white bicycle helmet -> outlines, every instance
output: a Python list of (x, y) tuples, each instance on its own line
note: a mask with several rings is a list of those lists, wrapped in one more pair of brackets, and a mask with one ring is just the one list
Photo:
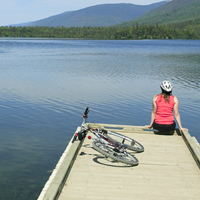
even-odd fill
[(166, 80), (162, 82), (160, 86), (163, 90), (167, 92), (171, 92), (173, 87), (169, 81)]

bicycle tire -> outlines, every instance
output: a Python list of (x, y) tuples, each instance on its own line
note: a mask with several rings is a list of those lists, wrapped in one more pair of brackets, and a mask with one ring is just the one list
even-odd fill
[[(105, 135), (106, 133), (107, 138), (111, 141), (115, 143), (115, 142), (119, 142), (125, 144), (127, 147), (127, 149), (138, 152), (144, 152), (144, 148), (142, 144), (141, 144), (135, 140), (133, 139), (118, 133), (111, 131), (107, 131), (102, 133)], [(127, 142), (129, 143), (127, 143), (122, 142), (123, 140)], [(112, 138), (115, 136), (116, 139)], [(121, 139), (122, 141), (119, 140)]]
[(100, 153), (107, 157), (109, 157), (115, 161), (116, 161), (126, 164), (134, 166), (138, 165), (138, 159), (132, 155), (127, 152), (125, 153), (117, 153), (113, 151), (113, 149), (108, 147), (108, 146), (103, 143), (102, 143), (98, 140), (95, 141), (94, 140), (92, 144), (94, 149)]
[(75, 142), (78, 136), (78, 134), (76, 132), (72, 140), (72, 143), (74, 143), (74, 140)]

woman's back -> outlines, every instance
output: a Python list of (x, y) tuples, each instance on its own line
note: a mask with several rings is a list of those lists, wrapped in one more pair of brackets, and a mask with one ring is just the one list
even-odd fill
[(161, 124), (167, 124), (165, 125), (172, 124), (174, 121), (173, 113), (174, 103), (174, 96), (172, 95), (169, 96), (169, 102), (165, 100), (164, 96), (163, 94), (159, 94), (157, 97), (156, 101), (157, 109), (155, 120), (156, 123)]

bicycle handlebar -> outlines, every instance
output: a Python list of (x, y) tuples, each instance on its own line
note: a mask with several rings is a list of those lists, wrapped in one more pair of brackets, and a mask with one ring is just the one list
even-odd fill
[(85, 125), (87, 117), (88, 117), (89, 109), (87, 106), (83, 115), (83, 122), (81, 126), (81, 130), (77, 133), (76, 132), (72, 140), (72, 144), (77, 138), (80, 140), (81, 140), (86, 136), (87, 128)]
[(87, 107), (86, 107), (85, 111), (83, 115), (83, 116), (87, 118), (87, 116), (89, 112), (89, 108)]

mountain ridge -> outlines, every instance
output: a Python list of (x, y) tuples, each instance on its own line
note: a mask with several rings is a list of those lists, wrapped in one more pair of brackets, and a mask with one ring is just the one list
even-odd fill
[(148, 5), (137, 5), (128, 3), (110, 4), (103, 4), (92, 6), (75, 11), (67, 11), (63, 13), (56, 15), (30, 23), (28, 26), (38, 26), (59, 27), (59, 26), (66, 27), (85, 27), (93, 26), (91, 27), (104, 26), (110, 26), (124, 22), (129, 21), (141, 15), (166, 3), (166, 1), (160, 1), (162, 2), (155, 3)]
[(152, 25), (157, 23), (165, 25), (177, 23), (181, 23), (187, 21), (194, 20), (200, 18), (200, 1), (198, 0), (173, 0), (153, 10), (151, 10), (143, 15), (139, 16), (139, 17), (128, 22), (124, 22), (116, 26), (131, 26), (137, 23), (138, 24), (144, 24), (148, 25), (152, 24)]

